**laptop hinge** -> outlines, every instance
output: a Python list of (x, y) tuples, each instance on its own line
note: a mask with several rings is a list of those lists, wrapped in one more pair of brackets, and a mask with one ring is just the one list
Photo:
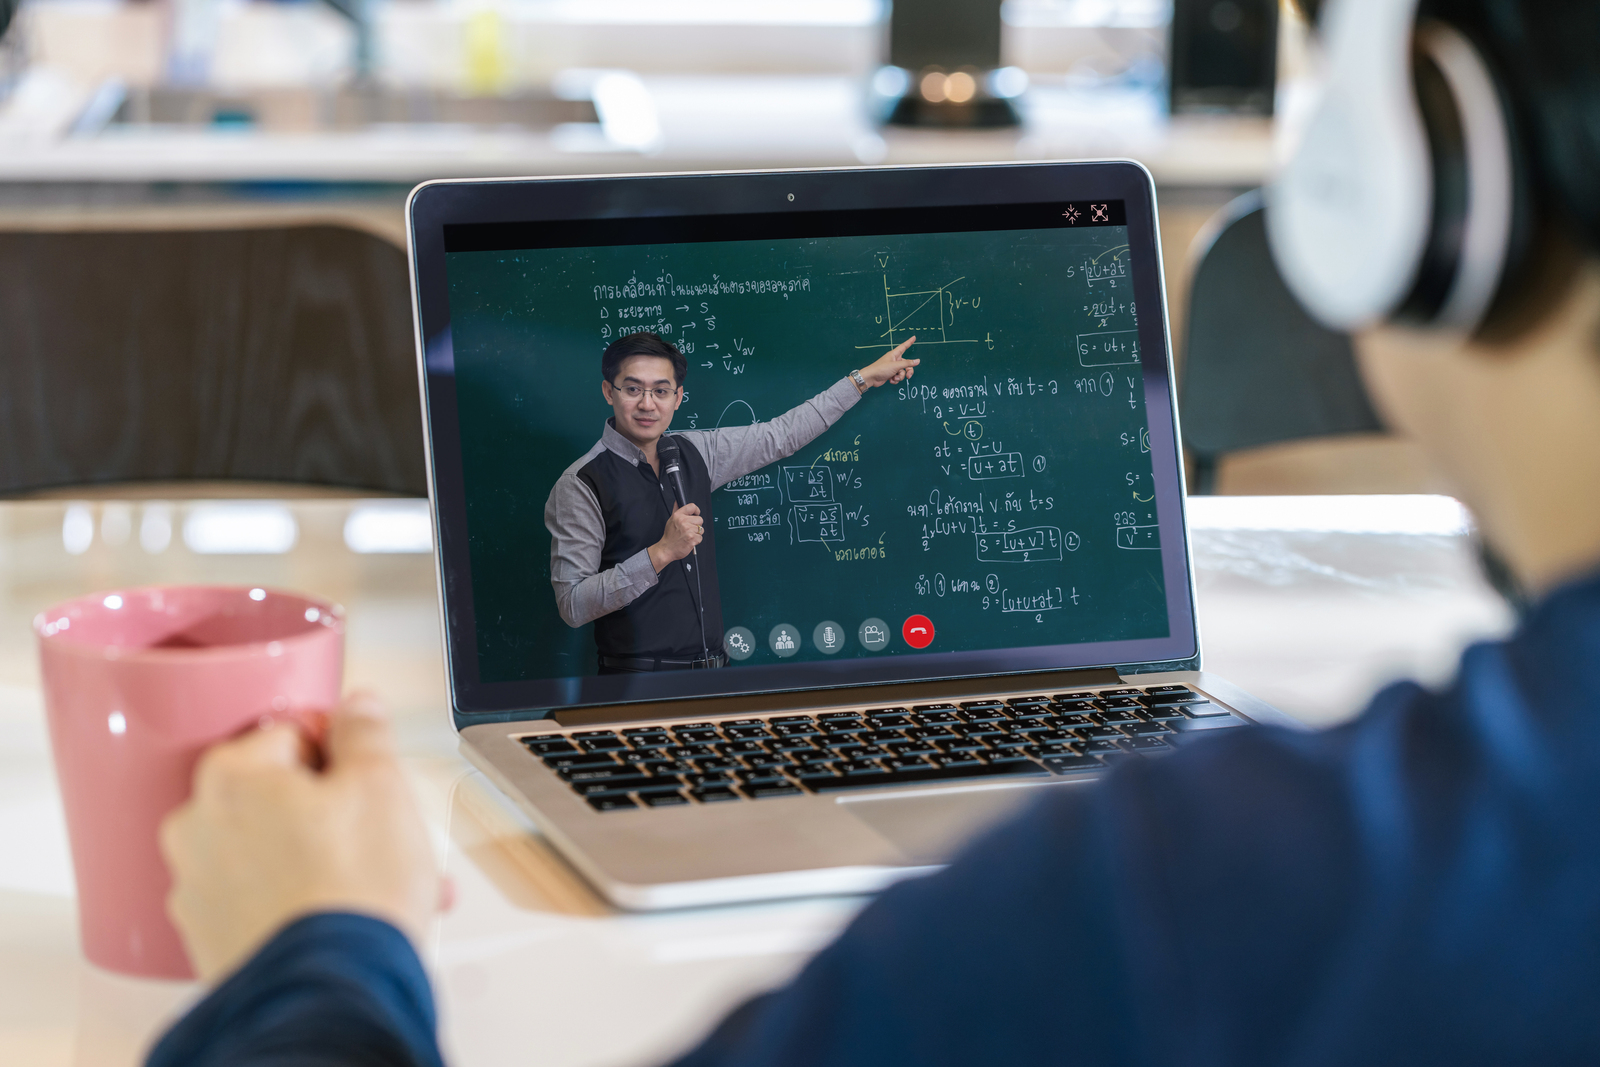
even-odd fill
[(884, 705), (933, 702), (1001, 693), (1043, 693), (1086, 686), (1119, 684), (1121, 679), (1117, 670), (1109, 667), (1007, 676), (836, 688), (801, 692), (792, 691), (634, 703), (558, 711), (551, 717), (565, 728), (622, 721), (764, 713), (787, 711), (799, 712), (814, 709), (865, 704)]

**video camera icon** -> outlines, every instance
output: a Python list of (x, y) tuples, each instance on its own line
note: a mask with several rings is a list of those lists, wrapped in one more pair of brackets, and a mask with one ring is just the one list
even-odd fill
[(871, 652), (877, 652), (882, 650), (890, 643), (891, 631), (889, 624), (880, 618), (873, 617), (863, 621), (858, 629), (858, 640), (864, 649)]

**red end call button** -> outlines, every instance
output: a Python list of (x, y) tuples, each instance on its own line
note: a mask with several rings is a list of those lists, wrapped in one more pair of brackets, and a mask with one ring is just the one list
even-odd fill
[(923, 615), (918, 614), (907, 617), (902, 627), (902, 635), (907, 644), (914, 648), (919, 649), (925, 648), (933, 641), (935, 633), (933, 624), (929, 618)]

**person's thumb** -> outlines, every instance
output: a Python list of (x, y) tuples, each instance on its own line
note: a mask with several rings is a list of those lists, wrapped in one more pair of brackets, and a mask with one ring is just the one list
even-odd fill
[(395, 758), (394, 738), (388, 720), (379, 701), (371, 693), (359, 692), (350, 696), (329, 716), (324, 744), (327, 769), (335, 773), (343, 766), (377, 761), (388, 762)]

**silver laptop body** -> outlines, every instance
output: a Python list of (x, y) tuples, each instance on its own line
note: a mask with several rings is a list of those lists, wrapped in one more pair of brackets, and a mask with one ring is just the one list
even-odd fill
[[(1138, 163), (1114, 161), (424, 183), (408, 199), (415, 320), (453, 720), (464, 752), (611, 903), (637, 911), (873, 889), (942, 864), (970, 834), (1049, 788), (1085, 788), (1120, 760), (1159, 758), (1218, 730), (1288, 719), (1200, 666), (1153, 183)], [(544, 507), (557, 477), (594, 449), (604, 425), (599, 356), (614, 338), (643, 329), (675, 344), (690, 367), (673, 432), (766, 423), (916, 333), (914, 380), (869, 391), (815, 441), (711, 491), (720, 630), (704, 638), (712, 668), (601, 672), (594, 629), (565, 625), (556, 607)], [(657, 581), (682, 581), (705, 629), (706, 598), (669, 564)]]

